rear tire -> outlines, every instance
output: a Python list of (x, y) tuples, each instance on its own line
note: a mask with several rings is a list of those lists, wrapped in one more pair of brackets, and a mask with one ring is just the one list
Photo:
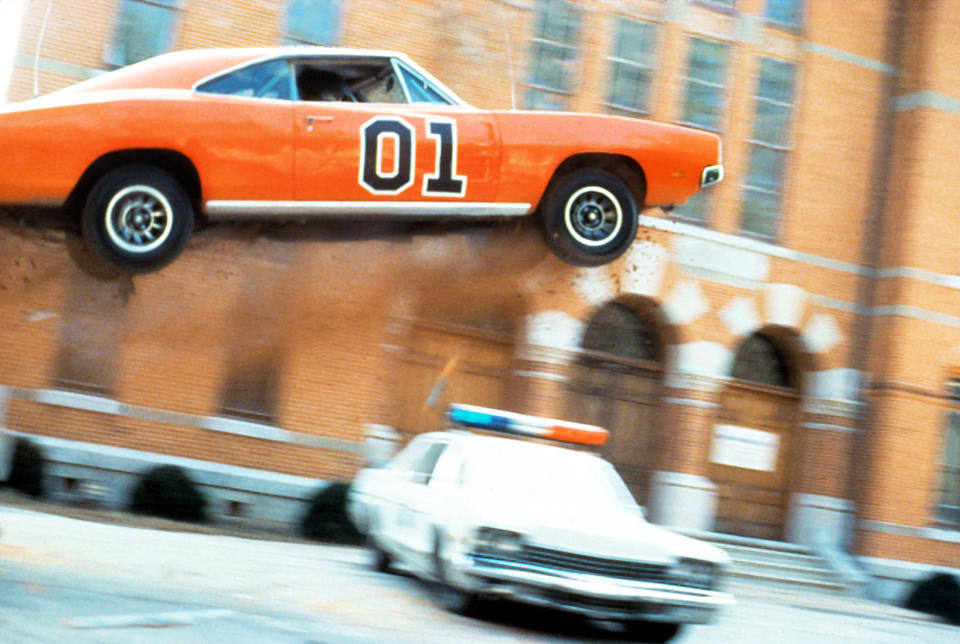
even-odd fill
[(542, 204), (541, 221), (547, 243), (555, 254), (567, 263), (580, 266), (594, 266), (609, 263), (624, 253), (635, 238), (638, 224), (636, 200), (624, 182), (616, 175), (604, 170), (588, 169), (571, 172), (563, 176), (552, 185)]
[(182, 251), (194, 227), (194, 208), (182, 185), (167, 172), (155, 167), (135, 165), (114, 169), (98, 180), (88, 195), (82, 214), (83, 233), (88, 245), (102, 260), (115, 267), (128, 272), (146, 272), (158, 269), (172, 261)]

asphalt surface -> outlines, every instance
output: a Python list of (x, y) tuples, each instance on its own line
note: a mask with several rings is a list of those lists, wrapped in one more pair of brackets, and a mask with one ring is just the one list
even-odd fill
[[(618, 624), (596, 623), (507, 603), (494, 605), (478, 620), (445, 613), (434, 600), (433, 588), (406, 575), (375, 573), (365, 549), (158, 530), (74, 519), (25, 509), (0, 506), (0, 643), (208, 643), (337, 643), (584, 642), (629, 641)], [(692, 643), (739, 642), (882, 644), (958, 642), (960, 630), (906, 610), (861, 600), (806, 593), (786, 593), (750, 586), (734, 589), (739, 602), (711, 625), (689, 627), (674, 641)]]

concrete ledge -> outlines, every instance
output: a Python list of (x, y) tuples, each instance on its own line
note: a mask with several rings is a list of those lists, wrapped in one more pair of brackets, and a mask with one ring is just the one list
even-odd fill
[(209, 503), (208, 509), (214, 518), (232, 520), (241, 519), (262, 527), (287, 529), (297, 525), (306, 509), (310, 498), (328, 482), (321, 480), (179, 457), (16, 432), (10, 432), (29, 439), (43, 450), (47, 462), (45, 486), (49, 499), (64, 502), (81, 502), (112, 509), (123, 509), (128, 507), (134, 487), (147, 470), (159, 465), (173, 465), (182, 467), (203, 492)]
[(362, 453), (364, 447), (362, 443), (296, 432), (265, 424), (229, 418), (181, 413), (122, 403), (107, 397), (53, 389), (35, 389), (12, 387), (3, 387), (0, 391), (0, 428), (4, 422), (3, 400), (12, 399), (124, 417), (136, 418), (153, 422), (199, 428), (205, 430), (321, 449), (357, 454)]
[(924, 578), (935, 573), (944, 572), (960, 578), (960, 569), (901, 561), (867, 557), (858, 557), (857, 562), (872, 578), (867, 590), (867, 598), (888, 603), (902, 605), (915, 583)]

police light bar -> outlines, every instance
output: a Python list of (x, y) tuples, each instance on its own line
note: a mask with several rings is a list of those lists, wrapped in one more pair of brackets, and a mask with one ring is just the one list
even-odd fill
[(451, 424), (457, 426), (553, 440), (586, 445), (602, 445), (607, 439), (609, 431), (598, 426), (570, 422), (463, 404), (451, 404), (448, 409), (447, 416)]

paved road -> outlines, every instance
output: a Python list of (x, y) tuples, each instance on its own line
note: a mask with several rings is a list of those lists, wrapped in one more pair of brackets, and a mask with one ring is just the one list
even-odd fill
[[(0, 506), (0, 642), (156, 643), (221, 642), (367, 644), (373, 642), (407, 643), (592, 642), (623, 641), (624, 635), (615, 624), (595, 624), (545, 611), (505, 606), (479, 620), (444, 613), (432, 600), (432, 588), (406, 576), (377, 574), (370, 569), (368, 553), (359, 549), (152, 530), (78, 520)], [(676, 641), (693, 644), (723, 642), (890, 644), (956, 642), (960, 630), (906, 611), (870, 603), (803, 594), (773, 596), (759, 588), (744, 588), (738, 594), (738, 603), (715, 624), (688, 628)]]

